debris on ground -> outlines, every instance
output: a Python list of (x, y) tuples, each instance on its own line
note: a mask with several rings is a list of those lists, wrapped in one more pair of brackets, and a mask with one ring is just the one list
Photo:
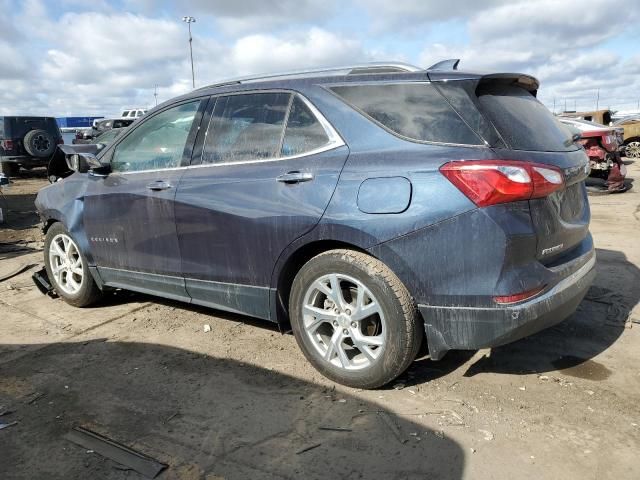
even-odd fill
[(211, 326), (209, 324), (205, 324), (203, 328), (204, 333), (207, 333), (211, 331)]
[(76, 427), (65, 436), (66, 439), (88, 450), (95, 452), (120, 464), (126, 466), (148, 478), (154, 478), (162, 471), (167, 468), (166, 464), (161, 463), (154, 459), (127, 447), (99, 434), (82, 427)]
[(481, 433), (486, 441), (490, 441), (494, 439), (495, 438), (493, 433), (492, 432), (488, 430), (483, 430), (481, 429), (477, 431), (480, 433)]
[(29, 406), (30, 405), (34, 403), (38, 400), (46, 395), (44, 392), (35, 392), (31, 394), (31, 398), (26, 402)]
[(403, 438), (400, 430), (391, 417), (387, 413), (383, 411), (379, 411), (378, 414), (380, 418), (381, 418), (391, 431), (399, 442), (403, 444), (407, 443), (407, 439)]
[(296, 453), (298, 455), (306, 452), (316, 448), (322, 445), (321, 443), (316, 443), (302, 448), (294, 453)]
[(6, 423), (0, 423), (0, 430), (13, 426), (18, 424), (17, 420), (12, 422)]
[(6, 273), (2, 274), (0, 274), (0, 282), (7, 280), (33, 267), (37, 265), (33, 263), (25, 263), (23, 264), (22, 264), (18, 267)]
[(351, 432), (352, 430), (351, 428), (345, 427), (339, 427), (325, 426), (321, 426), (317, 428), (320, 430), (331, 431), (348, 432)]

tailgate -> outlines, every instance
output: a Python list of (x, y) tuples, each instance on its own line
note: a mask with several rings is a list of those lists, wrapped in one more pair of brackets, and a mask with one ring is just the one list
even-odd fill
[(588, 235), (588, 229), (590, 218), (590, 213), (584, 179), (588, 176), (588, 158), (582, 149), (572, 152), (544, 152), (495, 150), (500, 157), (552, 165), (562, 169), (565, 180), (565, 188), (543, 198), (529, 200), (531, 218), (537, 234), (537, 258), (545, 262), (553, 260), (577, 245)]
[(536, 99), (538, 85), (536, 79), (518, 74), (499, 74), (485, 76), (478, 79), (443, 83), (437, 82), (441, 92), (464, 119), (483, 138), (500, 159), (526, 161), (554, 166), (562, 170), (566, 187), (544, 198), (529, 200), (530, 213), (537, 236), (537, 258), (544, 262), (555, 259), (578, 244), (587, 236), (590, 214), (584, 181), (588, 174), (588, 157), (582, 148), (574, 142), (568, 130), (563, 127), (546, 107)]

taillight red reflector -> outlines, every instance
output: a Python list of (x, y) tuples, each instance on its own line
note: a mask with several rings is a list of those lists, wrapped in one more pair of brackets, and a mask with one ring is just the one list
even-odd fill
[(441, 173), (479, 207), (543, 197), (564, 187), (564, 180), (561, 170), (552, 166), (521, 161), (501, 160), (475, 160), (471, 161), (451, 161), (440, 168)]
[(511, 295), (503, 296), (494, 296), (493, 299), (496, 303), (501, 304), (510, 304), (520, 302), (531, 298), (539, 294), (544, 290), (544, 286), (538, 288), (515, 294)]
[(3, 149), (6, 150), (13, 150), (14, 146), (13, 140), (3, 140), (1, 143)]

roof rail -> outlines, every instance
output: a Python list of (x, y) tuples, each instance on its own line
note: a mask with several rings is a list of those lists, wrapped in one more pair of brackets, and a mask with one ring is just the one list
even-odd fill
[(214, 87), (219, 87), (229, 85), (249, 83), (267, 80), (274, 80), (300, 78), (310, 78), (320, 76), (336, 76), (362, 74), (375, 74), (413, 72), (418, 72), (424, 70), (416, 66), (400, 62), (372, 62), (366, 63), (334, 67), (327, 67), (315, 69), (308, 69), (259, 75), (240, 77), (226, 80), (199, 88), (198, 90)]

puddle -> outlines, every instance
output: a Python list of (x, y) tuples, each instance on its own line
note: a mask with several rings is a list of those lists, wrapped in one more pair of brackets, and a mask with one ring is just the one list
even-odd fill
[(552, 362), (553, 366), (564, 374), (572, 377), (596, 381), (600, 381), (608, 378), (611, 374), (611, 370), (599, 363), (593, 360), (580, 358), (573, 356), (564, 356)]

